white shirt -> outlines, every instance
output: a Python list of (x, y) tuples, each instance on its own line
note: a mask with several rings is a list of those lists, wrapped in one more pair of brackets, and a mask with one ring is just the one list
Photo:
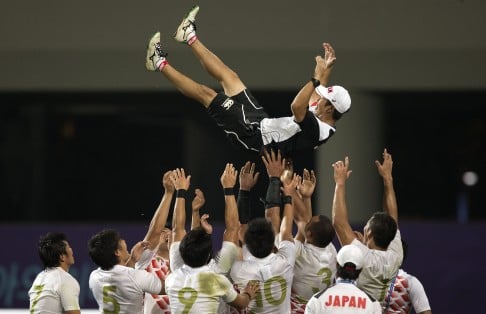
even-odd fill
[(66, 271), (60, 267), (54, 267), (45, 269), (37, 275), (28, 293), (30, 301), (30, 313), (61, 313), (65, 311), (80, 310), (79, 301), (80, 286), (76, 279)]
[(117, 313), (124, 313), (128, 314), (143, 313), (143, 300), (145, 292), (156, 294), (161, 292), (162, 284), (159, 278), (153, 274), (141, 269), (136, 269), (120, 265), (115, 265), (111, 270), (103, 270), (99, 268), (95, 270), (90, 274), (89, 281), (89, 286), (91, 291), (99, 306), (100, 313), (113, 311)]
[(329, 287), (334, 281), (336, 273), (336, 259), (337, 251), (332, 243), (323, 248), (307, 243), (303, 243), (295, 239), (296, 259), (294, 269), (294, 274), (291, 297), (292, 309), (296, 309), (296, 312), (301, 312), (310, 298), (316, 293)]
[(179, 251), (180, 242), (173, 242), (170, 248), (170, 257), (172, 273), (166, 278), (166, 291), (168, 295), (172, 313), (180, 313), (187, 310), (191, 313), (227, 313), (229, 310), (227, 303), (233, 302), (237, 296), (237, 292), (233, 287), (227, 276), (238, 254), (238, 247), (233, 243), (225, 240), (220, 251), (207, 265), (197, 268), (193, 268), (185, 265)]
[(395, 236), (390, 243), (386, 251), (371, 249), (357, 239), (354, 239), (351, 244), (357, 246), (363, 253), (365, 262), (357, 282), (357, 286), (384, 305), (384, 300), (393, 279), (397, 274), (403, 259), (403, 250), (401, 240), (400, 232), (398, 229)]
[[(273, 142), (283, 142), (289, 139), (294, 136), (298, 133), (302, 131), (301, 126), (295, 122), (294, 117), (290, 116), (291, 117), (269, 118), (265, 118), (261, 120), (260, 126), (264, 145), (267, 145)], [(318, 139), (319, 141), (323, 141), (330, 137), (336, 130), (334, 127), (315, 118), (319, 126), (318, 131), (319, 132)]]
[(235, 285), (240, 290), (244, 289), (250, 280), (258, 280), (260, 283), (260, 289), (255, 298), (250, 302), (249, 307), (250, 312), (255, 313), (290, 313), (290, 294), (293, 276), (293, 269), (295, 262), (295, 246), (293, 242), (287, 241), (281, 241), (278, 247), (278, 253), (272, 253), (268, 256), (264, 258), (257, 258), (248, 253), (243, 261), (236, 261), (231, 270), (230, 275)]
[(420, 313), (431, 309), (428, 299), (423, 286), (417, 278), (400, 269), (394, 283), (394, 289), (389, 301), (388, 313), (393, 313), (406, 314), (410, 313), (412, 306), (415, 312), (416, 313)]
[(364, 292), (358, 288), (356, 286), (353, 281), (338, 279), (335, 285), (313, 296), (307, 304), (305, 311), (306, 314), (315, 314), (334, 313), (351, 314), (366, 313), (381, 314), (382, 310), (379, 302), (373, 300)]

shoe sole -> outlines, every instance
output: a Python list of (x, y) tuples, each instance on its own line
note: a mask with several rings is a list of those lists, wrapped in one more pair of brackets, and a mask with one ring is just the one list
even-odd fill
[[(181, 27), (185, 26), (187, 20), (193, 22), (196, 20), (196, 16), (199, 10), (199, 6), (197, 5), (196, 5), (191, 8), (191, 9), (184, 17), (181, 22), (178, 28), (173, 35), (173, 39), (177, 41), (177, 42), (186, 43), (187, 43), (187, 40), (182, 39), (182, 40), (177, 39), (177, 34), (181, 28)], [(193, 19), (189, 19), (189, 17), (196, 9), (196, 12)]]
[(147, 70), (152, 71), (156, 71), (155, 66), (150, 58), (150, 57), (154, 55), (155, 51), (155, 49), (154, 48), (151, 52), (151, 45), (152, 47), (155, 43), (160, 42), (160, 32), (156, 32), (150, 39), (148, 44), (147, 47), (146, 66)]

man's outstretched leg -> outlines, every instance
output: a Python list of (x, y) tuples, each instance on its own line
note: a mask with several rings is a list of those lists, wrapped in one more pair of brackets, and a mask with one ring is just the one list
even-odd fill
[(199, 6), (194, 6), (183, 19), (174, 35), (174, 39), (179, 42), (189, 45), (195, 55), (199, 60), (206, 71), (217, 80), (218, 80), (223, 88), (226, 95), (233, 96), (238, 94), (247, 88), (246, 87), (235, 72), (222, 62), (222, 60), (208, 49), (198, 38), (196, 34), (196, 27), (195, 22), (196, 16), (199, 10)]
[(166, 58), (168, 54), (162, 50), (160, 39), (160, 33), (156, 32), (152, 37), (149, 42), (147, 49), (146, 64), (146, 68), (150, 71), (159, 71), (184, 95), (201, 103), (206, 108), (208, 108), (211, 102), (216, 96), (217, 93), (212, 89), (204, 85), (198, 83), (188, 77), (177, 70), (169, 64)]

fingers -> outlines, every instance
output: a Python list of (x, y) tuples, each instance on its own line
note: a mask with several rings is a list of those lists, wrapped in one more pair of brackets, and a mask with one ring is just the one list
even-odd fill
[(209, 214), (203, 214), (200, 219), (202, 220), (206, 220), (209, 219), (210, 215), (209, 217)]
[(305, 168), (304, 168), (302, 177), (304, 181), (305, 180), (309, 180), (310, 176), (309, 171)]
[(310, 175), (310, 180), (315, 183), (316, 182), (316, 178), (314, 170), (311, 170)]
[(258, 171), (254, 176), (254, 181), (256, 182), (258, 179), (260, 174)]
[(269, 166), (266, 156), (267, 153), (265, 151), (263, 156), (261, 156), (262, 161), (264, 164), (266, 168), (268, 168), (268, 164)]
[(255, 170), (255, 165), (256, 167), (255, 163), (251, 163), (250, 172), (252, 174), (253, 174)]

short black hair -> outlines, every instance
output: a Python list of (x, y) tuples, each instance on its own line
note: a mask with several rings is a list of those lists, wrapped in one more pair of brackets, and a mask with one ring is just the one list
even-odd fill
[(45, 268), (51, 267), (55, 267), (59, 266), (61, 261), (60, 256), (67, 253), (66, 248), (67, 236), (63, 233), (54, 232), (50, 232), (45, 235), (40, 237), (38, 244), (38, 253), (41, 260)]
[(356, 265), (350, 262), (348, 262), (341, 266), (337, 262), (337, 271), (336, 276), (343, 279), (354, 280), (358, 278), (361, 271), (361, 269), (356, 269)]
[(120, 243), (121, 239), (119, 232), (113, 229), (107, 229), (103, 230), (92, 236), (88, 242), (88, 248), (89, 254), (94, 263), (100, 267), (104, 270), (109, 270), (119, 263), (118, 257), (115, 253), (119, 248)]
[(337, 121), (342, 117), (344, 113), (340, 113), (336, 108), (334, 108), (333, 114), (333, 118), (336, 122)]
[(391, 216), (386, 213), (382, 212), (377, 212), (372, 215), (369, 221), (369, 226), (375, 244), (380, 248), (387, 249), (389, 244), (394, 238), (396, 234), (398, 227), (396, 222)]
[(327, 216), (323, 215), (319, 215), (319, 221), (311, 221), (307, 224), (306, 229), (312, 233), (312, 244), (318, 247), (323, 248), (327, 246), (335, 237), (335, 230), (332, 224), (332, 222)]
[(255, 218), (249, 222), (247, 229), (244, 236), (244, 240), (249, 252), (255, 257), (259, 258), (263, 258), (269, 255), (272, 251), (274, 247), (275, 236), (272, 228), (271, 222), (264, 218)]
[(185, 264), (191, 267), (200, 267), (205, 265), (209, 262), (212, 257), (213, 248), (211, 235), (206, 232), (202, 227), (198, 227), (188, 232), (184, 237), (181, 242), (179, 247), (179, 251), (183, 260)]

